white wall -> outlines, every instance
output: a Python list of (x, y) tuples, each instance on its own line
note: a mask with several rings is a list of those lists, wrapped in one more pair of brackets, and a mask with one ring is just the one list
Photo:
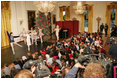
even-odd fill
[(92, 2), (94, 1), (90, 2), (88, 2), (86, 3), (91, 5), (92, 3), (93, 7), (93, 32), (97, 32), (98, 26), (98, 24), (96, 20), (97, 17), (101, 17), (100, 25), (102, 23), (106, 23), (106, 7), (109, 2), (105, 1), (107, 2), (103, 1), (102, 2), (96, 1)]
[[(24, 27), (27, 31), (28, 29), (28, 19), (27, 10), (30, 10), (37, 11), (37, 7), (35, 7), (32, 1), (26, 1), (28, 2), (24, 1), (10, 1), (11, 13), (11, 31), (12, 31), (14, 35), (19, 35)], [(15, 40), (15, 41), (19, 41), (22, 39), (18, 38), (16, 39)], [(20, 26), (20, 21), (22, 21), (22, 23)]]
[[(107, 4), (111, 3), (111, 1), (86, 1), (86, 4), (93, 5), (93, 32), (97, 32), (97, 26), (98, 28), (96, 19), (98, 16), (102, 18), (101, 19), (100, 25), (102, 23), (106, 23), (106, 8)], [(51, 13), (56, 14), (56, 20), (59, 21), (60, 20), (59, 17), (59, 6), (70, 6), (70, 20), (74, 19), (72, 18), (77, 18), (78, 21), (79, 19), (79, 32), (81, 28), (80, 27), (81, 20), (80, 15), (76, 15), (74, 11), (73, 6), (73, 5), (77, 4), (74, 2), (70, 2), (72, 3), (64, 1), (62, 4), (62, 1), (59, 2), (58, 3), (58, 4), (55, 9), (55, 10)]]
[[(24, 27), (27, 31), (28, 29), (28, 19), (27, 10), (31, 10), (36, 11), (36, 16), (38, 11), (37, 7), (33, 4), (33, 1), (10, 1), (11, 13), (11, 29), (15, 36), (16, 35), (20, 34), (20, 33)], [(104, 22), (102, 23), (106, 23), (106, 7), (108, 3), (111, 3), (107, 1), (90, 1), (88, 2), (86, 1), (87, 4), (89, 4), (93, 5), (93, 32), (96, 32), (97, 30), (97, 23), (96, 19), (98, 16), (101, 17), (101, 23)], [(62, 6), (70, 6), (70, 20), (72, 20), (75, 16), (81, 23), (81, 19), (80, 16), (75, 14), (74, 12), (73, 5), (75, 5), (71, 2), (67, 1), (60, 1), (58, 2), (57, 3), (57, 4), (53, 12), (52, 11), (52, 15), (55, 14), (56, 16), (56, 21), (57, 21), (61, 20), (59, 18), (59, 7)], [(20, 21), (24, 21), (23, 22), (20, 26)], [(52, 30), (55, 26), (56, 25), (52, 25)], [(18, 41), (21, 39), (17, 40)], [(79, 26), (80, 28), (80, 25)]]

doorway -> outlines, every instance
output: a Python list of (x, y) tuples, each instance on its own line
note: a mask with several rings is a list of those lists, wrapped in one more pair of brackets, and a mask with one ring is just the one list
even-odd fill
[(35, 20), (35, 11), (27, 11), (28, 15), (28, 28), (30, 31), (32, 27), (34, 30), (35, 26), (35, 23), (36, 25)]

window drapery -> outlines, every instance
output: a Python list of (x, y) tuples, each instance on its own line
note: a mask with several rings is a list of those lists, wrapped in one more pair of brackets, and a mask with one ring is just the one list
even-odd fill
[(6, 30), (8, 30), (8, 32), (11, 32), (11, 15), (10, 6), (10, 2), (8, 1), (2, 1), (1, 4), (1, 47), (9, 46), (9, 38), (8, 38)]
[(66, 14), (65, 19), (67, 21), (71, 20), (70, 19), (70, 7), (64, 7), (66, 6), (63, 7), (59, 7), (59, 13), (60, 21), (63, 21), (63, 12), (64, 10)]
[(93, 6), (91, 4), (88, 9), (88, 32), (91, 33), (92, 33), (93, 27), (92, 29), (93, 25)]
[(59, 13), (60, 21), (63, 21), (63, 7), (59, 7)]
[(116, 7), (115, 16), (115, 25), (117, 25), (117, 9)]
[(66, 13), (66, 18), (65, 16), (66, 21), (69, 21), (70, 19), (70, 7), (66, 7), (66, 11), (65, 9)]
[[(88, 32), (91, 33), (92, 33), (92, 28), (93, 30), (92, 26), (93, 28), (93, 5), (89, 5), (87, 6), (86, 7), (87, 11), (88, 9)], [(82, 14), (81, 17), (81, 31), (83, 34), (84, 30), (84, 14)]]
[(107, 5), (106, 10), (106, 23), (108, 26), (108, 34), (110, 34), (110, 30), (111, 20), (111, 9), (116, 9), (115, 18), (115, 24), (117, 24), (117, 5), (115, 4), (109, 4), (111, 5)]
[(83, 34), (84, 30), (84, 14), (82, 14), (81, 17), (81, 31)]

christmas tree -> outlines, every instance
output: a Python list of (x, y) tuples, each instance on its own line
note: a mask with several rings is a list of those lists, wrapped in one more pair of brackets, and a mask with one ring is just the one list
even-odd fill
[(38, 27), (42, 29), (42, 33), (44, 34), (43, 39), (43, 41), (45, 41), (49, 39), (50, 39), (50, 34), (49, 25), (49, 21), (47, 17), (46, 15), (45, 17), (45, 14), (40, 12), (39, 11), (38, 16), (36, 19), (36, 23), (35, 27), (38, 32)]

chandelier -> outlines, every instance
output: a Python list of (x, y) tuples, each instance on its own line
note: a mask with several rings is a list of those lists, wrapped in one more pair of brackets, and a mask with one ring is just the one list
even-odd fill
[(83, 14), (85, 10), (85, 7), (83, 2), (79, 1), (77, 1), (77, 5), (72, 7), (75, 9), (75, 13), (78, 14)]
[(54, 10), (56, 3), (56, 1), (34, 1), (34, 3), (40, 12), (41, 11), (43, 14), (44, 12), (47, 17), (48, 13), (48, 12), (52, 12)]

